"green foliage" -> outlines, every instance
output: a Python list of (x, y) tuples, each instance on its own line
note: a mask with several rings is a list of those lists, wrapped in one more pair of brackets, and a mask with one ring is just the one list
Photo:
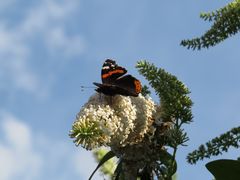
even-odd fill
[(166, 141), (167, 145), (173, 148), (179, 146), (177, 145), (182, 145), (184, 146), (185, 144), (189, 139), (186, 132), (185, 133), (183, 129), (177, 128), (176, 126), (174, 127), (167, 132), (166, 137), (167, 140)]
[(113, 180), (114, 179), (116, 180), (125, 179), (121, 176), (122, 172), (121, 174), (122, 170), (122, 161), (123, 163), (122, 159), (120, 159), (116, 168), (114, 172)]
[(240, 179), (240, 161), (236, 160), (226, 160), (223, 159), (214, 161), (211, 162), (206, 164), (207, 169), (213, 174), (216, 180), (236, 180)]
[[(136, 65), (139, 71), (149, 82), (159, 96), (161, 107), (161, 114), (159, 123), (155, 122), (154, 126), (156, 130), (154, 134), (146, 134), (144, 141), (136, 145), (123, 147), (121, 151), (124, 152), (124, 155), (117, 155), (120, 159), (113, 175), (108, 173), (114, 180), (122, 180), (128, 177), (126, 173), (126, 164), (134, 163), (127, 168), (134, 168), (130, 170), (128, 170), (131, 175), (134, 169), (137, 171), (136, 177), (140, 180), (152, 180), (154, 174), (158, 179), (165, 180), (171, 180), (176, 179), (177, 164), (176, 159), (176, 153), (179, 145), (183, 145), (188, 139), (187, 135), (181, 127), (184, 124), (192, 122), (192, 115), (191, 110), (192, 102), (188, 96), (189, 91), (182, 82), (181, 82), (174, 76), (162, 69), (159, 69), (152, 64), (145, 61), (141, 61)], [(127, 158), (137, 156), (136, 150), (144, 153), (145, 161), (140, 160), (140, 165), (142, 162), (144, 166), (139, 169), (137, 165), (139, 162), (130, 161), (123, 158), (128, 154)], [(99, 164), (91, 176), (90, 179), (99, 167), (103, 165), (106, 161), (114, 156), (114, 152), (110, 151), (102, 159), (98, 159)], [(142, 92), (144, 96), (151, 94), (147, 86), (143, 86), (143, 90)], [(164, 146), (167, 146), (173, 149), (173, 153), (169, 153)], [(150, 135), (151, 140), (148, 139)], [(171, 126), (168, 125), (170, 122)]]
[[(114, 173), (114, 171), (116, 167), (116, 160), (114, 158), (110, 158), (112, 159), (109, 159), (101, 165), (100, 170), (103, 174), (109, 177), (112, 177)], [(110, 151), (105, 148), (102, 148), (94, 150), (93, 155), (94, 153), (94, 156), (98, 163), (99, 162), (100, 162), (108, 152), (108, 151)]]
[[(187, 47), (188, 49), (199, 50), (202, 48), (208, 48), (217, 44), (234, 35), (240, 31), (240, 0), (235, 0), (224, 7), (212, 12), (206, 13), (201, 13), (200, 16), (203, 20), (208, 21), (213, 23), (210, 29), (204, 34), (200, 37), (194, 38), (190, 40), (183, 40), (180, 45)], [(213, 156), (217, 156), (223, 153), (223, 152), (227, 152), (230, 147), (239, 148), (240, 146), (240, 127), (237, 127), (211, 140), (204, 145), (200, 145), (198, 149), (187, 155), (187, 161), (191, 164), (195, 164), (199, 160)], [(240, 162), (232, 160), (220, 160), (216, 161), (213, 161), (205, 165), (211, 173), (215, 176), (216, 180), (233, 180), (240, 179)]]
[(150, 95), (151, 93), (149, 89), (145, 84), (142, 88), (141, 94), (144, 96)]
[(101, 159), (100, 161), (99, 159), (99, 164), (98, 165), (93, 172), (89, 178), (89, 180), (91, 180), (96, 171), (107, 161), (115, 156), (115, 154), (111, 151), (107, 152)]
[[(174, 76), (164, 70), (153, 65), (145, 61), (141, 61), (136, 65), (139, 71), (148, 81), (160, 99), (160, 104), (153, 106), (153, 111), (144, 121), (148, 127), (145, 133), (138, 136), (128, 136), (136, 138), (136, 140), (123, 146), (117, 144), (109, 145), (112, 150), (103, 155), (102, 151), (95, 151), (95, 156), (99, 163), (89, 179), (91, 179), (93, 175), (99, 168), (104, 173), (108, 175), (113, 179), (117, 180), (132, 179), (137, 178), (140, 180), (153, 180), (154, 176), (162, 180), (172, 180), (176, 178), (177, 165), (176, 158), (177, 149), (180, 145), (184, 145), (189, 140), (181, 125), (188, 124), (192, 121), (192, 115), (191, 108), (193, 103), (188, 96), (190, 92), (186, 86)], [(74, 142), (78, 145), (84, 143), (86, 149), (91, 149), (95, 143), (100, 143), (99, 141), (104, 137), (102, 131), (98, 128), (98, 121), (75, 121), (70, 132), (70, 137), (75, 138)], [(110, 167), (105, 165), (110, 161), (107, 161), (115, 156), (120, 159), (114, 172), (110, 171)], [(147, 96), (150, 92), (147, 86), (143, 86), (142, 95)], [(104, 164), (106, 168), (103, 169)], [(168, 152), (169, 148), (171, 153)]]
[(137, 67), (141, 75), (142, 74), (149, 82), (149, 83), (155, 90), (160, 99), (162, 110), (163, 108), (163, 113), (162, 117), (164, 121), (179, 120), (181, 120), (181, 124), (184, 123), (190, 123), (192, 120), (191, 106), (193, 104), (190, 98), (187, 96), (190, 92), (186, 86), (175, 77), (177, 76), (172, 75), (164, 70), (164, 69), (159, 68), (159, 69), (152, 64), (149, 63), (145, 61), (140, 61), (137, 63)]
[(206, 21), (213, 21), (213, 25), (211, 27), (205, 34), (198, 38), (194, 38), (190, 40), (182, 40), (181, 45), (185, 46), (189, 49), (190, 48), (194, 50), (196, 49), (200, 50), (202, 48), (209, 48), (210, 46), (214, 46), (222, 41), (235, 34), (240, 31), (240, 0), (235, 0), (224, 7), (219, 9), (214, 12), (206, 13), (201, 13), (200, 17)]
[[(167, 172), (161, 174), (164, 174), (162, 175), (166, 174), (166, 177), (171, 177), (176, 173), (177, 169), (177, 163), (174, 157), (172, 156), (174, 155), (172, 155), (166, 151), (162, 150), (159, 151), (161, 151), (160, 160), (163, 166), (164, 164), (165, 168), (164, 169), (162, 168), (161, 167), (160, 172), (164, 170), (165, 171)], [(161, 178), (164, 179), (164, 177)]]
[(205, 158), (209, 158), (212, 156), (216, 156), (222, 154), (222, 152), (227, 152), (230, 147), (239, 148), (240, 146), (240, 127), (236, 127), (238, 128), (233, 128), (233, 129), (215, 138), (208, 142), (204, 145), (200, 145), (200, 147), (196, 150), (191, 153), (189, 153), (187, 157), (187, 161), (191, 164), (195, 164), (198, 160), (201, 160)]
[[(141, 74), (147, 79), (149, 83), (154, 89), (157, 95), (159, 96), (162, 110), (162, 114), (161, 117), (164, 122), (170, 122), (174, 124), (173, 128), (167, 131), (166, 135), (160, 136), (155, 135), (156, 141), (164, 140), (163, 145), (173, 148), (173, 153), (171, 154), (164, 150), (165, 153), (161, 153), (162, 155), (160, 158), (160, 163), (155, 170), (155, 172), (159, 179), (167, 180), (172, 178), (177, 169), (177, 164), (175, 160), (177, 149), (179, 145), (184, 145), (189, 139), (184, 131), (181, 127), (183, 124), (187, 124), (191, 122), (193, 117), (191, 110), (192, 102), (188, 95), (190, 92), (186, 86), (173, 75), (167, 72), (163, 69), (155, 67), (154, 65), (149, 63), (145, 61), (139, 61), (136, 66)], [(158, 129), (155, 131), (158, 132)]]

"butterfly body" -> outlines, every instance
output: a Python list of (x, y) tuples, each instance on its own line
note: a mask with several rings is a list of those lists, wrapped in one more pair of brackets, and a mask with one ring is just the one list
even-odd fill
[(118, 94), (126, 96), (138, 96), (138, 95), (141, 91), (141, 82), (134, 77), (130, 75), (124, 75), (128, 72), (127, 71), (126, 69), (122, 67), (117, 65), (115, 61), (108, 59), (104, 62), (102, 69), (101, 75), (102, 79), (102, 84), (93, 82), (95, 83), (92, 83), (98, 87), (96, 90), (97, 92), (102, 93), (106, 95), (113, 96)]

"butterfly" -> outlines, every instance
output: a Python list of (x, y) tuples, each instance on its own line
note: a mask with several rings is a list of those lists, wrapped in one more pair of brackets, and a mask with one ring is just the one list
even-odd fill
[(137, 97), (139, 93), (140, 93), (142, 89), (141, 82), (134, 77), (130, 75), (124, 75), (128, 72), (127, 71), (126, 69), (122, 67), (117, 65), (115, 61), (110, 59), (106, 59), (103, 65), (101, 72), (102, 84), (94, 82), (93, 84), (97, 86), (97, 89), (95, 89), (97, 92), (102, 93), (109, 96), (113, 96), (118, 94), (120, 95)]

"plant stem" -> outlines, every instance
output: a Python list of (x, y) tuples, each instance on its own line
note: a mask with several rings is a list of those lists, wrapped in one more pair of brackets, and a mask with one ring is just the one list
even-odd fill
[(124, 174), (124, 179), (129, 180), (137, 180), (137, 167), (135, 162), (126, 160), (123, 160), (122, 169), (124, 170), (122, 171)]

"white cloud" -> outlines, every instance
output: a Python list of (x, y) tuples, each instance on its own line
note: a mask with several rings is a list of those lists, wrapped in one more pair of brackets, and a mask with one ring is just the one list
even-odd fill
[[(68, 27), (66, 25), (67, 22), (78, 9), (78, 1), (72, 0), (63, 0), (59, 1), (55, 0), (51, 1), (45, 0), (41, 0), (32, 7), (24, 9), (26, 16), (19, 20), (17, 25), (7, 26), (9, 20), (2, 18), (3, 21), (0, 22), (0, 65), (0, 78), (1, 82), (0, 89), (7, 92), (13, 89), (22, 90), (41, 97), (47, 95), (48, 87), (49, 83), (42, 79), (40, 75), (33, 71), (30, 61), (33, 61), (34, 57), (34, 52), (36, 52), (35, 46), (41, 44), (46, 48), (46, 56), (52, 57), (52, 55), (59, 55), (66, 59), (66, 60), (73, 56), (79, 55), (84, 52), (85, 43), (80, 34), (70, 34), (66, 32)], [(48, 63), (45, 59), (42, 63)], [(54, 58), (49, 61), (56, 61)]]
[(0, 89), (8, 88), (7, 89), (16, 87), (24, 90), (32, 92), (36, 90), (38, 82), (36, 75), (32, 72), (29, 69), (27, 65), (27, 60), (29, 53), (29, 48), (22, 41), (21, 36), (17, 35), (15, 31), (12, 31), (7, 28), (4, 24), (1, 24), (0, 27), (0, 65), (1, 63), (0, 70), (1, 70), (0, 77), (2, 84), (1, 82)]
[(70, 57), (75, 55), (79, 55), (83, 52), (85, 47), (84, 46), (85, 43), (82, 42), (84, 42), (81, 36), (77, 35), (72, 37), (68, 37), (61, 27), (57, 27), (50, 30), (47, 35), (46, 41), (48, 46), (52, 53), (60, 52), (64, 52), (64, 54), (66, 57)]
[(32, 142), (30, 129), (24, 124), (20, 122), (20, 121), (10, 114), (6, 113), (3, 113), (2, 116), (3, 123), (2, 124), (5, 136), (7, 142), (11, 143), (9, 145), (17, 149), (22, 150), (27, 150), (31, 148), (31, 142)]
[[(60, 139), (52, 139), (41, 133), (32, 130), (31, 127), (8, 112), (0, 111), (0, 155), (0, 180), (16, 180), (20, 179), (27, 180), (31, 180), (54, 179), (63, 180), (75, 178), (80, 179), (87, 179), (96, 166), (96, 164), (90, 152), (82, 149), (76, 148), (69, 138), (69, 144)], [(95, 178), (99, 179), (99, 175), (96, 174)]]
[(12, 56), (22, 58), (26, 58), (26, 56), (28, 53), (28, 48), (22, 42), (22, 37), (13, 30), (9, 29), (3, 22), (0, 25), (0, 35), (1, 39), (0, 44), (0, 51), (1, 55)]
[(33, 143), (31, 139), (31, 132), (28, 126), (22, 123), (16, 118), (10, 114), (5, 112), (1, 114), (2, 130), (4, 138), (0, 140), (0, 155), (1, 153), (0, 160), (0, 179), (9, 180), (20, 178), (18, 179), (24, 179), (28, 180), (33, 179), (38, 175), (42, 167), (42, 160), (39, 154), (33, 151), (32, 146)]
[(26, 36), (30, 36), (41, 35), (45, 41), (46, 45), (47, 45), (50, 52), (56, 54), (63, 53), (66, 57), (82, 54), (83, 50), (84, 52), (85, 43), (82, 38), (79, 34), (75, 35), (69, 35), (66, 31), (66, 24), (69, 19), (73, 18), (74, 13), (78, 10), (79, 6), (78, 1), (72, 0), (65, 0), (61, 1), (42, 1), (40, 5), (33, 9), (30, 9), (20, 29)]
[(1, 71), (0, 76), (1, 82), (0, 89), (4, 90), (9, 91), (12, 89), (18, 89), (33, 93), (40, 87), (39, 82), (37, 75), (33, 72), (31, 70), (28, 66), (27, 62), (23, 59), (17, 59), (1, 58), (1, 54), (0, 56), (1, 60), (0, 61), (1, 65), (0, 69)]
[(67, 21), (68, 19), (76, 9), (78, 6), (78, 1), (72, 0), (56, 1), (52, 1), (42, 0), (37, 6), (32, 8), (27, 11), (26, 16), (21, 25), (21, 30), (27, 34), (31, 33), (30, 34), (43, 31), (44, 32), (48, 30), (52, 26), (59, 25), (59, 24), (63, 25), (62, 28), (64, 28), (64, 21)]

